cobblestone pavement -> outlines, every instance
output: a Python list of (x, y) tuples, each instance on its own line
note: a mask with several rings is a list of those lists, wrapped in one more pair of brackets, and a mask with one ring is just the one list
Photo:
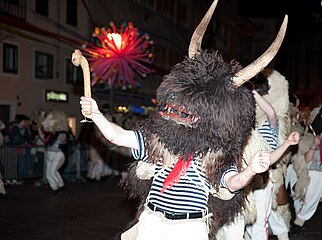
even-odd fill
[[(135, 212), (137, 203), (133, 200), (128, 200), (126, 195), (118, 186), (118, 179), (106, 179), (105, 181), (96, 183), (88, 182), (67, 182), (63, 191), (55, 195), (52, 195), (47, 185), (36, 186), (31, 182), (26, 182), (22, 185), (7, 185), (8, 199), (4, 200), (0, 200), (0, 240), (109, 240), (115, 239), (115, 236), (133, 219)], [(299, 236), (289, 238), (296, 240), (322, 240), (322, 208), (320, 204), (317, 212), (311, 220), (307, 222)], [(271, 236), (270, 240), (277, 239)]]

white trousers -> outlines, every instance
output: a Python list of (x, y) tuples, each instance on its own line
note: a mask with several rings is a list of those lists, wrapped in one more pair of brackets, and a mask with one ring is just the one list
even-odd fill
[(62, 151), (56, 152), (49, 151), (47, 152), (46, 173), (46, 178), (49, 184), (51, 189), (55, 191), (56, 190), (64, 186), (64, 183), (62, 178), (58, 170), (63, 164), (65, 160), (65, 157)]
[(272, 231), (273, 235), (274, 235), (278, 236), (278, 239), (280, 239), (279, 236), (283, 236), (285, 240), (285, 236), (283, 235), (287, 235), (288, 231), (288, 228), (283, 217), (277, 212), (273, 210), (272, 209), (268, 219), (269, 225)]
[(313, 215), (315, 213), (320, 201), (320, 199), (322, 196), (322, 172), (320, 171), (314, 171), (310, 170), (309, 173), (310, 179), (310, 183), (307, 189), (307, 191), (304, 199), (300, 208), (296, 209), (295, 209), (297, 213), (297, 218), (294, 222), (299, 225), (303, 225), (305, 221), (309, 220)]
[(270, 226), (274, 235), (282, 235), (287, 233), (288, 229), (284, 220), (281, 216), (277, 214), (277, 212), (271, 210), (272, 204), (273, 188), (274, 186), (270, 179), (268, 183), (264, 189), (255, 190), (253, 193), (256, 206), (256, 211), (257, 217), (255, 223), (252, 225), (247, 227), (247, 231), (253, 240), (267, 240), (269, 236), (268, 230), (268, 226)]
[(297, 175), (293, 167), (293, 164), (289, 164), (286, 170), (285, 175), (285, 185), (286, 189), (289, 188), (290, 188), (291, 192), (291, 196), (295, 195), (294, 194), (293, 188), (297, 181), (298, 180)]
[(149, 209), (145, 209), (140, 216), (139, 221), (137, 226), (138, 228), (137, 236), (136, 240), (185, 240), (208, 240), (208, 230), (205, 218), (196, 219), (178, 220), (169, 220), (163, 217), (162, 213), (150, 211)]
[(244, 216), (240, 214), (238, 214), (238, 216), (234, 218), (234, 221), (224, 225), (223, 228), (223, 232), (224, 236), (223, 239), (226, 240), (242, 240), (244, 239), (245, 225)]

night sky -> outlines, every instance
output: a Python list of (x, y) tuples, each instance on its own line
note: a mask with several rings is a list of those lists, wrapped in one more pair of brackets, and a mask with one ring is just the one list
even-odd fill
[(285, 14), (288, 14), (289, 19), (288, 30), (295, 34), (299, 34), (300, 33), (304, 34), (307, 32), (315, 30), (322, 28), (322, 13), (321, 0), (309, 0), (305, 1), (287, 0), (271, 0), (267, 1), (259, 0), (238, 0), (240, 4), (239, 7), (240, 12), (246, 17), (254, 17), (258, 18), (263, 17), (271, 17), (283, 19)]
[(238, 0), (240, 4), (240, 8), (246, 15), (256, 17), (278, 17), (285, 14), (292, 16), (297, 19), (305, 18), (311, 15), (312, 12), (316, 11), (321, 11), (321, 0), (309, 0), (305, 1), (287, 0), (271, 0), (267, 1), (259, 0)]

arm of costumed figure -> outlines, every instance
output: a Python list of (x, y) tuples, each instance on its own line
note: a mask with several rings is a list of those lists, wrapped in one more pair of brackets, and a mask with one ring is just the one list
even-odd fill
[(256, 102), (260, 108), (265, 114), (269, 123), (272, 128), (276, 128), (277, 126), (277, 116), (275, 110), (269, 102), (255, 90), (253, 90), (254, 97), (256, 101)]
[[(90, 104), (89, 108), (83, 112), (82, 112), (84, 116), (88, 115), (94, 122), (102, 133), (106, 139), (117, 145), (125, 145), (118, 141), (113, 139), (115, 138), (113, 135), (122, 137), (116, 132), (121, 132), (119, 133), (126, 132), (130, 133), (130, 131), (126, 131), (120, 127), (113, 123), (107, 120), (99, 111), (96, 103), (91, 97), (91, 91), (90, 74), (89, 65), (87, 60), (77, 48), (72, 55), (72, 63), (76, 66), (81, 66), (82, 68), (84, 79), (84, 95), (87, 99), (81, 98), (81, 103), (87, 101), (88, 104)], [(108, 134), (110, 129), (115, 130), (115, 134)], [(132, 144), (127, 147), (134, 147), (138, 148), (137, 144)], [(136, 142), (134, 134), (132, 132), (132, 138), (134, 143)], [(130, 230), (130, 232), (126, 234), (133, 234)], [(95, 115), (97, 115), (95, 119), (93, 119)], [(126, 137), (122, 138), (126, 140)], [(106, 128), (107, 130), (102, 131)]]
[(271, 152), (271, 156), (270, 165), (272, 165), (276, 162), (278, 161), (288, 148), (288, 147), (293, 145), (297, 145), (299, 141), (299, 133), (295, 131), (296, 132), (292, 132), (288, 137), (286, 141), (282, 144), (275, 150)]
[(85, 96), (82, 96), (80, 102), (82, 109), (82, 114), (87, 118), (92, 119), (95, 124), (107, 140), (116, 145), (125, 147), (138, 149), (139, 147), (134, 131), (126, 130), (114, 123), (109, 121), (99, 110), (98, 106), (95, 100), (91, 96), (90, 72), (88, 63), (85, 57), (81, 54), (80, 50), (76, 49), (72, 55), (72, 63), (76, 66), (81, 66), (83, 71), (84, 77), (84, 92)]

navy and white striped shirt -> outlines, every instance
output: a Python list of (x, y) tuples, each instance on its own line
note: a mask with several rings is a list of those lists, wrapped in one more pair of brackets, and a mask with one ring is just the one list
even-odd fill
[(261, 135), (266, 141), (268, 143), (272, 150), (275, 150), (278, 146), (278, 129), (276, 128), (272, 128), (267, 120), (266, 120), (261, 127), (259, 127), (257, 126), (258, 131)]
[[(174, 164), (169, 167), (162, 167), (162, 161), (158, 162), (155, 169), (154, 176), (148, 198), (149, 201), (164, 211), (178, 213), (188, 213), (202, 211), (208, 209), (208, 197), (209, 193), (212, 188), (209, 182), (206, 180), (204, 171), (202, 169), (200, 160), (196, 158), (193, 158), (191, 167), (187, 169), (186, 174), (180, 178), (180, 180), (171, 187), (163, 192), (161, 192), (165, 180), (172, 170), (175, 164)], [(135, 132), (139, 145), (139, 150), (133, 149), (131, 150), (133, 157), (138, 160), (147, 161), (148, 157), (147, 153), (146, 153), (144, 141), (141, 132)], [(229, 172), (238, 172), (236, 167), (233, 166), (225, 172), (222, 176), (220, 184), (221, 187), (226, 187), (224, 183), (224, 176)]]

